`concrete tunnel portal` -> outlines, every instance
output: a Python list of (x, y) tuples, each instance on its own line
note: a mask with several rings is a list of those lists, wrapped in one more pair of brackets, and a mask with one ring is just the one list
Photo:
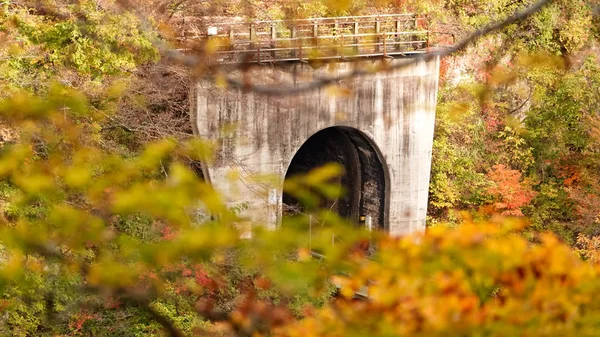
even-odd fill
[[(286, 206), (298, 204), (291, 196), (283, 194), (281, 182), (285, 179), (331, 161), (341, 164), (347, 172), (339, 182), (349, 192), (335, 204), (323, 202), (324, 207), (333, 206), (332, 210), (358, 224), (361, 215), (370, 216), (372, 225), (395, 237), (413, 232), (424, 232), (426, 218), (439, 71), (439, 58), (435, 57), (371, 76), (348, 80), (343, 83), (353, 89), (350, 96), (329, 95), (328, 90), (320, 90), (296, 94), (292, 97), (265, 95), (242, 89), (217, 87), (209, 79), (202, 79), (192, 88), (195, 99), (192, 106), (198, 136), (215, 142), (215, 159), (204, 168), (215, 188), (225, 196), (227, 204), (236, 207), (241, 205), (240, 216), (250, 222), (274, 230), (281, 225)], [(333, 69), (329, 67), (314, 68), (308, 64), (291, 62), (271, 67), (254, 67), (244, 76), (250, 76), (256, 85), (273, 85), (271, 79), (278, 78), (286, 85), (305, 79), (344, 75), (353, 70), (354, 62), (338, 62)], [(359, 61), (366, 66), (380, 63), (378, 58)], [(251, 179), (257, 176), (271, 176), (277, 178), (267, 181)], [(388, 60), (393, 64), (406, 62), (403, 57)], [(232, 124), (237, 126), (234, 133), (229, 131)], [(299, 210), (308, 213), (309, 209)]]
[[(349, 127), (335, 126), (320, 130), (307, 139), (297, 151), (291, 161), (285, 175), (285, 179), (308, 172), (327, 163), (338, 163), (343, 167), (344, 173), (333, 182), (339, 185), (344, 192), (337, 200), (326, 200), (323, 196), (319, 201), (319, 206), (323, 209), (330, 209), (351, 222), (358, 224), (362, 222), (364, 218), (370, 217), (373, 228), (384, 229), (386, 225), (389, 205), (388, 192), (389, 188), (387, 167), (376, 145), (363, 133), (357, 129)], [(305, 207), (298, 202), (294, 197), (284, 192), (283, 197), (283, 215), (289, 215), (300, 212), (305, 212)]]

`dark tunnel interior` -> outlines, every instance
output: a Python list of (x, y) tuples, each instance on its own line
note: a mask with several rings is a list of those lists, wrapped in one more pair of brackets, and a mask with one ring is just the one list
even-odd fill
[[(357, 130), (349, 127), (330, 127), (317, 132), (302, 145), (293, 158), (286, 173), (286, 179), (295, 175), (306, 173), (313, 169), (332, 162), (339, 163), (346, 172), (334, 182), (346, 191), (339, 200), (327, 200), (323, 197), (320, 201), (320, 207), (329, 209), (352, 222), (358, 224), (367, 216), (371, 217), (373, 227), (383, 228), (386, 221), (386, 169), (378, 153), (367, 137)], [(300, 212), (306, 212), (305, 208), (291, 195), (284, 193), (283, 198), (284, 215), (289, 215)]]

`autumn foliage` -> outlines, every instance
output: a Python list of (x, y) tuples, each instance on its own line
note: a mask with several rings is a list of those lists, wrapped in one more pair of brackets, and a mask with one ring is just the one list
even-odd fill
[(488, 174), (488, 178), (495, 184), (488, 188), (487, 192), (495, 198), (494, 207), (496, 211), (500, 212), (504, 215), (519, 216), (523, 216), (521, 208), (529, 204), (534, 197), (536, 193), (532, 190), (531, 183), (527, 181), (522, 181), (522, 174), (517, 170), (512, 170), (501, 164), (494, 166)]
[[(252, 223), (252, 239), (242, 239), (238, 224), (248, 224), (199, 173), (198, 165), (213, 160), (209, 142), (189, 136), (187, 82), (208, 69), (194, 69), (192, 76), (165, 58), (160, 62), (156, 40), (176, 36), (175, 47), (198, 49), (180, 45), (174, 21), (184, 26), (200, 17), (222, 19), (224, 15), (260, 19), (363, 14), (369, 11), (421, 12), (434, 24), (459, 36), (489, 24), (491, 17), (503, 18), (526, 5), (520, 1), (269, 1), (91, 1), (0, 1), (0, 336), (283, 336), (600, 336), (600, 99), (600, 70), (597, 53), (598, 11), (584, 0), (556, 0), (529, 19), (488, 36), (452, 58), (443, 59), (430, 193), (430, 227), (424, 232), (391, 239), (382, 232), (368, 232), (325, 210), (284, 219), (275, 232)], [(339, 190), (330, 181), (341, 169), (327, 166), (285, 184), (290, 193)], [(372, 254), (365, 254), (366, 247), (377, 247)], [(311, 221), (325, 224), (316, 230)]]
[[(279, 331), (280, 336), (390, 336), (453, 336), (476, 335), (503, 336), (592, 336), (598, 333), (600, 313), (599, 297), (600, 283), (598, 266), (581, 260), (577, 254), (550, 233), (541, 235), (537, 244), (530, 243), (519, 234), (523, 223), (506, 219), (485, 223), (473, 223), (468, 220), (455, 230), (436, 228), (429, 230), (427, 234), (410, 236), (399, 239), (383, 239), (376, 259), (356, 261), (351, 276), (336, 278), (341, 285), (341, 297), (309, 317)], [(353, 298), (356, 292), (363, 291), (366, 285), (369, 299), (357, 302)]]

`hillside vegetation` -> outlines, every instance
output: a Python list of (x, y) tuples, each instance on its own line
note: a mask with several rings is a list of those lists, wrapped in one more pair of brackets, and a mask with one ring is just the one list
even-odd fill
[[(189, 89), (198, 77), (213, 74), (205, 61), (190, 67), (164, 51), (187, 48), (197, 60), (203, 60), (211, 48), (180, 37), (226, 18), (285, 19), (341, 15), (414, 12), (428, 19), (432, 30), (452, 33), (460, 40), (476, 30), (532, 5), (532, 1), (429, 0), (425, 1), (277, 0), (210, 1), (126, 0), (7, 0), (0, 3), (0, 336), (376, 336), (597, 336), (600, 332), (600, 107), (599, 3), (591, 0), (554, 0), (530, 16), (484, 36), (442, 61), (430, 191), (429, 226), (426, 233), (392, 239), (381, 233), (369, 234), (324, 211), (314, 213), (315, 221), (328, 217), (328, 226), (313, 236), (305, 218), (287, 218), (279, 230), (267, 231), (256, 225), (252, 240), (239, 239), (236, 214), (202, 177), (202, 164), (212, 159), (211, 144), (194, 136), (189, 117)], [(326, 166), (297, 179), (293, 193), (330, 192), (332, 178), (344, 173), (338, 166)], [(367, 241), (377, 246), (377, 253), (369, 259), (359, 247)], [(326, 256), (322, 260), (311, 258), (311, 249)], [(329, 243), (333, 234), (344, 239), (334, 246)], [(354, 294), (366, 291), (368, 298), (356, 299)], [(217, 75), (215, 85), (225, 85)]]

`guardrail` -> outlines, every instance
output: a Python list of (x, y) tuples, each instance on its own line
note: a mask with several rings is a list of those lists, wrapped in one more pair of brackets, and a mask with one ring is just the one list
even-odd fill
[[(286, 21), (282, 20), (274, 21), (243, 22), (220, 24), (208, 27), (206, 33), (195, 38), (206, 39), (206, 49), (212, 51), (213, 61), (217, 63), (251, 63), (278, 62), (346, 59), (372, 57), (399, 57), (427, 51), (432, 44), (432, 34), (425, 19), (414, 14), (391, 14), (383, 15), (321, 18)], [(452, 35), (442, 32), (435, 32), (436, 35)]]

